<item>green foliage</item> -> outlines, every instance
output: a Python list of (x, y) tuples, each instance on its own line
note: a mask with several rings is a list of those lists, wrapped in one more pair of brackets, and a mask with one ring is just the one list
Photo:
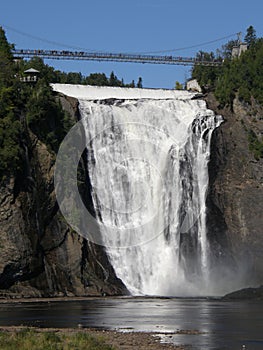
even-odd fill
[[(109, 78), (103, 73), (93, 73), (86, 77), (79, 73), (69, 73), (61, 72), (45, 64), (41, 58), (35, 57), (29, 61), (21, 60), (17, 64), (13, 60), (12, 51), (13, 46), (9, 44), (6, 38), (4, 30), (0, 26), (0, 183), (5, 179), (11, 176), (16, 176), (24, 171), (24, 145), (28, 142), (29, 136), (28, 131), (30, 130), (43, 142), (47, 145), (50, 151), (57, 152), (60, 144), (66, 134), (72, 125), (72, 122), (69, 117), (62, 109), (51, 89), (49, 83), (56, 83), (85, 84), (103, 86), (124, 86), (135, 87), (134, 81), (130, 84), (124, 84), (123, 80), (119, 80), (113, 71)], [(20, 78), (24, 76), (24, 71), (30, 68), (39, 70), (39, 78), (37, 83), (33, 85), (21, 82)], [(142, 87), (142, 79), (139, 78), (138, 84)]]
[(183, 86), (180, 82), (176, 81), (175, 85), (175, 89), (178, 90), (183, 90)]
[[(112, 71), (109, 78), (103, 73), (92, 73), (88, 76), (86, 77), (82, 77), (82, 80), (80, 84), (98, 86), (107, 86), (126, 87), (135, 87), (135, 84), (133, 79), (131, 83), (127, 84), (124, 83), (123, 79), (120, 80), (114, 73), (113, 71)], [(137, 87), (142, 87), (142, 79), (143, 78), (139, 77), (137, 85)], [(67, 83), (69, 83), (68, 78), (66, 82)]]
[(122, 86), (122, 82), (119, 80), (118, 79), (116, 75), (115, 75), (113, 71), (112, 71), (110, 75), (110, 77), (108, 81), (108, 85), (111, 86)]
[(218, 79), (215, 83), (215, 92), (216, 96), (223, 105), (231, 105), (231, 104), (237, 92), (240, 99), (248, 103), (250, 103), (252, 95), (259, 103), (263, 104), (263, 39), (258, 39), (256, 43), (247, 51), (242, 54), (240, 58), (233, 59), (232, 61), (227, 61), (223, 66)]
[(251, 152), (253, 152), (255, 159), (258, 160), (261, 158), (263, 158), (263, 141), (262, 137), (261, 140), (258, 138), (254, 131), (250, 129), (248, 133), (249, 148)]
[[(0, 27), (0, 182), (11, 176), (16, 176), (24, 171), (25, 155), (24, 145), (28, 143), (29, 135), (28, 131), (30, 130), (43, 142), (49, 147), (50, 151), (57, 152), (60, 144), (66, 134), (72, 125), (70, 118), (62, 109), (50, 87), (49, 83), (60, 83), (85, 84), (103, 86), (118, 86), (135, 87), (134, 80), (129, 84), (124, 84), (123, 79), (119, 80), (113, 71), (109, 78), (103, 73), (93, 73), (86, 77), (79, 73), (69, 73), (61, 72), (45, 64), (41, 58), (35, 57), (29, 61), (21, 60), (16, 64), (13, 59), (12, 52), (13, 46), (9, 44), (6, 38), (4, 30)], [(24, 71), (30, 68), (33, 68), (39, 71), (39, 78), (36, 84), (23, 83), (20, 78), (24, 76)], [(142, 87), (142, 78), (139, 78), (137, 86)]]
[(35, 87), (34, 87), (26, 105), (26, 117), (27, 123), (29, 127), (40, 140), (49, 146), (51, 150), (57, 152), (60, 144), (69, 129), (69, 123), (70, 123), (68, 115), (64, 113), (61, 106), (57, 102), (54, 96), (50, 87), (45, 81), (40, 79)]
[[(218, 51), (218, 55), (217, 59), (225, 59), (223, 64), (220, 68), (200, 66), (195, 66), (192, 72), (192, 76), (197, 79), (200, 85), (204, 88), (212, 89), (214, 92), (222, 107), (227, 106), (232, 107), (233, 101), (236, 96), (242, 101), (248, 104), (252, 103), (252, 97), (263, 106), (263, 38), (257, 39), (255, 30), (251, 25), (247, 30), (245, 41), (249, 46), (248, 50), (242, 53), (240, 57), (232, 59), (231, 54), (233, 46), (238, 45), (237, 41), (231, 41), (222, 47), (222, 50)], [(245, 127), (245, 129), (248, 134), (249, 148), (256, 160), (263, 158), (263, 139), (252, 130)], [(200, 52), (196, 57), (200, 59), (205, 58), (205, 59), (214, 58), (212, 54)], [(245, 125), (243, 120), (240, 122)]]
[(9, 85), (13, 81), (14, 75), (14, 68), (13, 59), (11, 51), (12, 45), (9, 44), (6, 38), (4, 30), (0, 26), (0, 88), (4, 86)]
[[(244, 86), (240, 86), (240, 88), (238, 90), (238, 95), (240, 99), (241, 100), (247, 103), (250, 103), (251, 99), (251, 94), (249, 89), (247, 88), (249, 87)], [(235, 97), (234, 96), (232, 97), (231, 95), (231, 98), (229, 102), (230, 104), (231, 100)]]
[(133, 79), (132, 82), (130, 84), (124, 85), (127, 87), (134, 88), (135, 86), (135, 82)]
[(224, 59), (231, 59), (232, 51), (233, 47), (238, 45), (238, 40), (230, 40), (229, 42), (222, 46), (222, 49), (218, 51), (219, 56), (223, 58)]
[[(41, 59), (35, 58), (29, 62), (21, 61), (17, 66), (14, 62), (11, 53), (11, 47), (6, 40), (4, 31), (0, 27), (0, 66), (3, 70), (0, 70), (0, 182), (9, 177), (19, 175), (24, 169), (25, 158), (23, 145), (27, 143), (28, 135), (28, 128), (32, 130), (40, 140), (46, 143), (51, 150), (57, 151), (60, 143), (66, 134), (70, 127), (69, 118), (62, 110), (61, 106), (57, 103), (49, 85), (49, 79), (54, 82), (59, 75), (54, 69), (45, 65)], [(36, 86), (20, 82), (19, 77), (23, 76), (23, 71), (32, 66), (40, 71), (40, 78)]]
[[(219, 71), (218, 67), (203, 66), (196, 64), (192, 71), (192, 77), (197, 80), (200, 86), (213, 88), (215, 84), (217, 78), (220, 72)], [(200, 61), (204, 60), (207, 61), (212, 62), (216, 59), (215, 56), (213, 52), (207, 53), (209, 52), (199, 51), (196, 56), (196, 59)]]
[[(232, 59), (231, 54), (232, 47), (236, 44), (235, 41), (231, 41), (227, 44), (223, 46), (223, 49), (217, 59), (224, 59), (224, 62), (222, 66), (217, 68), (213, 67), (199, 66), (195, 66), (192, 72), (193, 78), (196, 78), (201, 86), (214, 90), (217, 98), (222, 106), (227, 105), (231, 106), (234, 98), (237, 96), (245, 102), (250, 103), (252, 95), (260, 104), (263, 104), (263, 38), (256, 39), (254, 27), (250, 26), (247, 30), (246, 41), (250, 46), (247, 51), (242, 53), (240, 57)], [(200, 52), (197, 56), (197, 58), (214, 59), (212, 53), (206, 53)]]
[(59, 71), (55, 71), (54, 68), (49, 66), (45, 64), (44, 63), (42, 59), (38, 57), (35, 57), (28, 61), (21, 60), (18, 67), (19, 71), (19, 76), (23, 76), (25, 70), (30, 69), (28, 68), (33, 68), (39, 71), (39, 78), (43, 80), (47, 83), (52, 83), (59, 82), (60, 78), (60, 73)]
[(136, 87), (138, 88), (142, 88), (143, 87), (142, 83), (142, 79), (143, 78), (139, 77)]
[(20, 117), (18, 111), (19, 102), (17, 102), (17, 96), (14, 77), (15, 69), (11, 53), (11, 47), (6, 40), (4, 31), (0, 27), (0, 181), (5, 177), (20, 171), (22, 167), (22, 151), (20, 145), (21, 128)]
[(11, 61), (12, 59), (12, 55), (11, 50), (13, 47), (13, 46), (9, 44), (6, 38), (5, 32), (1, 26), (0, 28), (0, 50), (1, 54), (5, 56)]
[(84, 84), (91, 85), (103, 86), (107, 86), (108, 84), (108, 79), (104, 73), (93, 73), (84, 79)]
[(3, 177), (3, 174), (9, 175), (10, 174), (15, 174), (21, 170), (22, 165), (21, 163), (22, 151), (18, 142), (19, 134), (19, 130), (20, 124), (19, 122), (13, 123), (6, 119), (0, 121), (0, 173)]
[(252, 25), (248, 27), (247, 30), (246, 37), (245, 35), (244, 41), (250, 46), (254, 44), (255, 44), (256, 40), (256, 32), (253, 26)]
[(80, 73), (72, 72), (67, 73), (56, 70), (52, 67), (45, 64), (42, 59), (38, 57), (34, 57), (34, 58), (28, 61), (21, 61), (19, 65), (19, 74), (22, 75), (24, 71), (30, 68), (34, 68), (40, 72), (39, 78), (47, 83), (55, 83), (78, 84), (85, 85), (108, 86), (117, 86), (124, 87), (131, 86), (131, 84), (126, 84), (115, 75), (113, 70), (108, 78), (104, 73), (92, 73), (88, 76), (84, 76)]
[(79, 72), (80, 73), (73, 72), (71, 72), (67, 74), (67, 83), (72, 84), (82, 84), (83, 78), (82, 74)]
[(92, 336), (85, 332), (74, 332), (66, 333), (62, 332), (44, 331), (39, 331), (31, 329), (22, 329), (24, 330), (9, 332), (0, 332), (0, 349), (11, 350), (17, 349), (22, 350), (92, 350), (115, 350), (112, 346), (106, 344), (102, 338)]

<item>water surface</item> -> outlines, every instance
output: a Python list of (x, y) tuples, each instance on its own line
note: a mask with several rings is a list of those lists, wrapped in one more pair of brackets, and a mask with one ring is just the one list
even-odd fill
[[(105, 329), (116, 329), (122, 331), (137, 331), (154, 332), (163, 335), (163, 340), (179, 344), (190, 344), (192, 349), (204, 350), (221, 349), (237, 349), (256, 350), (263, 349), (263, 303), (258, 301), (226, 301), (202, 299), (182, 299), (142, 298), (97, 298), (85, 300), (75, 301), (4, 304), (0, 305), (0, 326), (15, 325), (46, 327), (76, 327), (80, 324), (84, 327), (91, 327)], [(198, 330), (200, 334), (189, 335), (185, 334), (175, 334), (179, 330)]]

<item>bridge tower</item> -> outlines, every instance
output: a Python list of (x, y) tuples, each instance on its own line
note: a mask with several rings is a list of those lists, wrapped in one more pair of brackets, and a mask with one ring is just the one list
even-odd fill
[(242, 42), (242, 33), (240, 32), (238, 33), (237, 34), (238, 38), (237, 41), (237, 45), (233, 46), (231, 55), (233, 59), (234, 58), (240, 57), (240, 56), (243, 52), (247, 51), (248, 47), (248, 45), (246, 43)]

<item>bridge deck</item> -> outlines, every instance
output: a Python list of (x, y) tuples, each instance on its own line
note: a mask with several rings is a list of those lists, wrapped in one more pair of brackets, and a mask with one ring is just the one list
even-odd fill
[(113, 53), (98, 53), (78, 51), (52, 50), (45, 50), (19, 49), (15, 49), (12, 51), (15, 58), (31, 58), (37, 56), (46, 59), (79, 60), (104, 61), (126, 62), (139, 63), (162, 64), (191, 66), (195, 65), (216, 66), (220, 66), (222, 63), (222, 61), (215, 60), (211, 61), (198, 60), (197, 58), (187, 57), (166, 56), (144, 55), (133, 54)]

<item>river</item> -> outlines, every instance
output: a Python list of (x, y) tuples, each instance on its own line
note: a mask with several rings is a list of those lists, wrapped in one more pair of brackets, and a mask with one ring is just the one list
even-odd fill
[(0, 304), (0, 326), (13, 326), (18, 325), (44, 327), (50, 328), (55, 327), (84, 327), (115, 330), (126, 332), (137, 331), (150, 332), (162, 335), (162, 341), (177, 344), (189, 344), (191, 349), (205, 350), (220, 349), (237, 349), (256, 350), (263, 349), (263, 303), (258, 301), (225, 301), (214, 299), (148, 298), (138, 297), (136, 298), (94, 298), (76, 301), (10, 303)]

